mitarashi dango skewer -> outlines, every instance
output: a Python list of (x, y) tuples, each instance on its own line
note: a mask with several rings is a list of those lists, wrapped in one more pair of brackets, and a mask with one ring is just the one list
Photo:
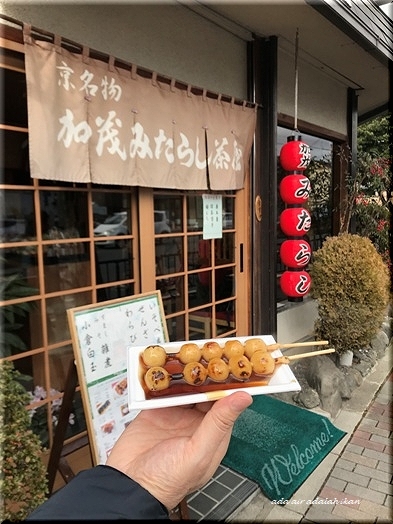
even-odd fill
[(271, 344), (267, 345), (268, 352), (269, 351), (273, 351), (279, 349), (283, 349), (295, 347), (304, 347), (311, 346), (328, 345), (330, 341), (324, 340), (320, 340), (322, 341), (313, 341), (293, 343), (282, 344), (278, 343)]
[(329, 348), (327, 349), (321, 350), (304, 353), (295, 355), (285, 356), (278, 357), (274, 359), (276, 364), (288, 364), (292, 360), (311, 357), (335, 352), (335, 348)]
[[(328, 341), (316, 341), (304, 343), (280, 345), (276, 344), (266, 345), (262, 339), (252, 338), (245, 341), (244, 345), (236, 344), (236, 339), (226, 344), (223, 349), (216, 341), (206, 342), (201, 348), (195, 343), (184, 344), (177, 353), (167, 354), (164, 348), (158, 345), (153, 345), (146, 347), (142, 354), (142, 358), (148, 369), (144, 376), (144, 381), (148, 389), (153, 392), (162, 391), (169, 388), (173, 380), (183, 379), (188, 384), (194, 386), (202, 386), (209, 377), (213, 382), (225, 383), (231, 374), (237, 380), (247, 382), (253, 374), (258, 375), (271, 375), (274, 371), (276, 365), (287, 364), (292, 360), (335, 352), (334, 348), (319, 350), (301, 354), (272, 358), (271, 347), (283, 347), (324, 345)], [(164, 366), (167, 360), (173, 358), (178, 358), (184, 365), (182, 372), (171, 374)], [(202, 358), (207, 362), (207, 368), (198, 360)], [(226, 357), (227, 363), (222, 357)]]

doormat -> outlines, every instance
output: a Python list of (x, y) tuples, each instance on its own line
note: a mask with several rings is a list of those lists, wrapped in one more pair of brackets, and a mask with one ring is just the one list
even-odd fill
[(343, 437), (346, 433), (333, 425), (326, 417), (266, 395), (253, 396), (253, 404), (242, 413), (236, 422), (232, 434), (228, 450), (222, 462), (226, 466), (238, 472), (259, 484), (260, 488), (270, 500), (288, 500), (318, 465)]

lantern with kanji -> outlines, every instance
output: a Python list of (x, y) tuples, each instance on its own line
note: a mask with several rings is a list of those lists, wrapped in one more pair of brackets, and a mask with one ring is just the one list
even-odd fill
[(285, 241), (281, 244), (280, 251), (280, 256), (281, 260), (287, 267), (296, 269), (301, 268), (307, 266), (311, 258), (311, 247), (308, 242), (303, 239), (290, 239)]
[(287, 138), (287, 143), (283, 145), (280, 151), (280, 163), (284, 170), (289, 172), (296, 171), (304, 171), (308, 166), (310, 162), (311, 158), (311, 154), (310, 147), (306, 144), (299, 138), (297, 141), (293, 135)]
[(280, 281), (280, 285), (282, 290), (289, 298), (296, 299), (301, 299), (309, 292), (311, 284), (311, 279), (309, 273), (305, 271), (287, 270), (282, 275)]
[(280, 217), (280, 226), (285, 235), (292, 237), (293, 236), (297, 237), (307, 234), (311, 226), (311, 217), (309, 212), (305, 208), (299, 207), (293, 207), (285, 209), (281, 214)]
[(280, 195), (286, 206), (280, 216), (280, 226), (284, 234), (289, 238), (282, 243), (280, 250), (280, 256), (281, 260), (287, 268), (282, 275), (280, 281), (280, 287), (284, 294), (288, 296), (288, 300), (295, 301), (301, 301), (310, 290), (311, 282), (310, 276), (305, 269), (311, 258), (311, 248), (308, 242), (303, 239), (310, 229), (311, 225), (311, 217), (309, 211), (304, 207), (310, 195), (310, 181), (304, 173), (309, 164), (311, 158), (310, 147), (302, 141), (300, 137), (290, 136), (280, 150), (280, 163), (284, 170), (289, 172), (282, 180), (279, 187)]
[(301, 174), (291, 174), (284, 177), (281, 182), (279, 187), (280, 195), (283, 201), (287, 204), (302, 204), (308, 200), (310, 192), (310, 181), (305, 175)]

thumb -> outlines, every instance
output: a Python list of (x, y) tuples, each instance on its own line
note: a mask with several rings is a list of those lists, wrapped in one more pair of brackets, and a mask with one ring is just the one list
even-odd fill
[(238, 391), (215, 402), (210, 410), (205, 416), (203, 421), (197, 431), (200, 435), (195, 434), (196, 439), (204, 435), (209, 435), (209, 446), (221, 446), (225, 440), (226, 445), (229, 441), (234, 424), (243, 411), (252, 404), (252, 396), (244, 391)]

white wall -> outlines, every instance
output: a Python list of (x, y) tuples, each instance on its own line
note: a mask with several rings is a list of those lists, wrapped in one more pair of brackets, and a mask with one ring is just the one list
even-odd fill
[[(346, 135), (346, 125), (347, 85), (326, 74), (311, 63), (299, 60), (298, 67), (298, 119), (306, 121), (327, 129)], [(291, 116), (295, 116), (295, 70), (293, 57), (281, 50), (278, 54), (278, 112)]]
[(309, 297), (305, 297), (302, 303), (294, 303), (288, 302), (284, 311), (278, 312), (277, 319), (277, 342), (283, 344), (302, 340), (313, 336), (314, 330), (314, 324), (318, 315), (317, 310), (317, 302)]
[[(92, 48), (184, 82), (241, 99), (247, 99), (247, 46), (246, 41), (200, 16), (181, 4), (123, 4), (118, 5), (95, 3), (80, 5), (74, 3), (62, 4), (49, 2), (38, 5), (34, 2), (14, 3), (0, 0), (1, 12), (18, 20)], [(299, 61), (299, 93), (298, 118), (345, 135), (346, 117), (346, 87), (311, 64)], [(294, 60), (285, 50), (287, 44), (279, 39), (278, 98), (278, 112), (294, 116)]]
[(27, 22), (38, 28), (54, 33), (78, 43), (136, 64), (142, 67), (199, 87), (203, 87), (214, 92), (226, 94), (242, 99), (246, 98), (246, 43), (242, 40), (201, 17), (180, 4), (128, 5), (97, 4), (83, 5), (50, 3), (43, 5), (36, 5), (28, 2), (24, 5), (2, 2), (1, 12), (20, 21)]

